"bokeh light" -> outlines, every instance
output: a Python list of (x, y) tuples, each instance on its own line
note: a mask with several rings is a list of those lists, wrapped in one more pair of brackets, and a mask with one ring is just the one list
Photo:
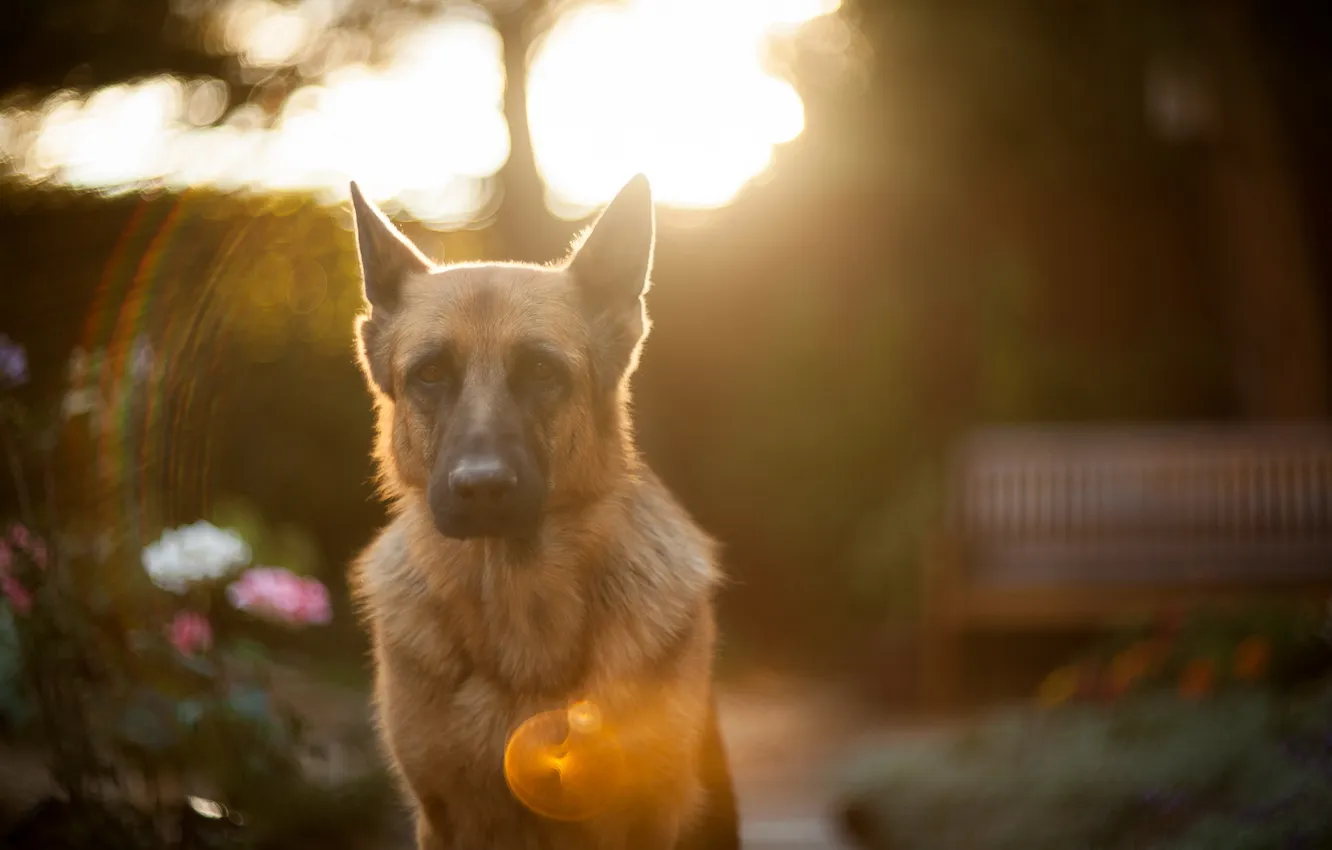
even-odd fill
[[(21, 181), (116, 194), (150, 188), (313, 192), (323, 203), (341, 203), (353, 177), (373, 199), (410, 218), (436, 225), (462, 224), (480, 217), (491, 203), (493, 177), (509, 158), (510, 142), (503, 111), (504, 77), (503, 44), (486, 14), (464, 4), (408, 24), (399, 21), (372, 58), (366, 34), (337, 26), (349, 4), (325, 0), (280, 5), (269, 0), (231, 0), (216, 5), (205, 29), (210, 49), (237, 57), (242, 79), (258, 83), (242, 103), (222, 79), (161, 75), (86, 92), (63, 88), (36, 104), (0, 110), (0, 159)], [(631, 0), (617, 4), (572, 4), (534, 49), (529, 72), (529, 114), (535, 152), (552, 211), (572, 219), (603, 203), (636, 170), (649, 173), (661, 202), (683, 208), (723, 205), (770, 163), (775, 146), (798, 136), (804, 127), (804, 105), (792, 85), (764, 67), (768, 43), (837, 8), (837, 0)], [(288, 82), (275, 84), (267, 75), (291, 67), (299, 73)]]
[[(227, 87), (218, 79), (162, 76), (84, 94), (62, 89), (32, 109), (0, 111), (0, 150), (21, 180), (113, 194), (152, 187), (311, 191), (328, 204), (342, 201), (352, 177), (378, 202), (394, 201), (411, 217), (439, 224), (466, 223), (488, 203), (486, 179), (504, 164), (510, 144), (501, 108), (504, 82), (500, 39), (490, 23), (474, 14), (447, 14), (407, 32), (393, 46), (391, 59), (377, 67), (358, 61), (332, 69), (316, 82), (296, 87), (271, 114), (255, 102), (227, 106)], [(278, 25), (260, 3), (227, 6), (231, 47), (248, 62), (259, 66), (299, 56), (293, 33)]]
[(547, 185), (549, 206), (557, 213), (576, 218), (608, 200), (630, 175), (643, 170), (653, 181), (655, 195), (664, 203), (682, 207), (717, 207), (727, 202), (770, 163), (774, 147), (799, 135), (804, 126), (803, 102), (789, 83), (772, 75), (764, 66), (764, 49), (771, 38), (838, 8), (827, 0), (731, 0), (635, 0), (629, 3), (582, 5), (565, 14), (539, 46), (530, 69), (529, 113), (537, 164)]

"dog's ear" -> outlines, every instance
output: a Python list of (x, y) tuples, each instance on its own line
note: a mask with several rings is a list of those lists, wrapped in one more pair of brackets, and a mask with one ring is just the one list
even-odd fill
[(429, 271), (433, 266), (410, 240), (398, 231), (377, 207), (366, 199), (356, 183), (352, 181), (350, 188), (358, 250), (366, 300), (372, 308), (372, 316), (375, 311), (391, 312), (396, 307), (403, 280), (412, 274)]
[(429, 271), (433, 266), (410, 241), (396, 229), (380, 210), (366, 199), (356, 183), (352, 181), (350, 189), (365, 298), (370, 307), (370, 314), (359, 317), (356, 324), (357, 348), (361, 366), (371, 385), (393, 398), (392, 378), (383, 323), (386, 316), (391, 316), (399, 301), (403, 281), (410, 275)]
[(651, 266), (654, 240), (654, 219), (651, 192), (647, 177), (639, 173), (623, 187), (578, 243), (569, 268), (583, 292), (589, 307), (598, 310), (623, 310), (635, 304), (646, 289)]
[(648, 288), (653, 256), (655, 233), (653, 203), (648, 179), (639, 173), (624, 186), (575, 246), (567, 268), (582, 295), (584, 308), (594, 328), (594, 335), (606, 350), (609, 360), (603, 366), (617, 378), (634, 367), (638, 345), (649, 329), (642, 298)]

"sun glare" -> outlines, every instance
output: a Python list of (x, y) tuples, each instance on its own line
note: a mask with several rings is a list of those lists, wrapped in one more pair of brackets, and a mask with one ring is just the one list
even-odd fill
[[(374, 199), (434, 225), (462, 224), (477, 217), (489, 203), (490, 181), (509, 155), (510, 141), (502, 110), (504, 81), (502, 43), (486, 17), (465, 6), (411, 29), (391, 45), (386, 63), (368, 66), (364, 39), (330, 27), (336, 4), (321, 0), (282, 5), (265, 0), (231, 0), (215, 23), (221, 47), (257, 71), (293, 64), (313, 71), (272, 112), (255, 103), (232, 103), (222, 81), (162, 76), (83, 93), (62, 89), (34, 108), (0, 110), (0, 163), (24, 180), (115, 194), (150, 187), (315, 191), (326, 203), (345, 199), (347, 179), (355, 178)], [(529, 71), (529, 113), (535, 152), (553, 212), (577, 218), (607, 200), (632, 172), (646, 171), (663, 203), (682, 207), (715, 207), (726, 203), (770, 162), (774, 147), (799, 135), (804, 126), (803, 102), (790, 84), (764, 69), (764, 49), (770, 38), (837, 9), (837, 0), (629, 0), (575, 5), (559, 18), (537, 47)]]
[(803, 103), (790, 84), (769, 74), (763, 67), (763, 47), (772, 35), (836, 8), (836, 4), (811, 0), (729, 0), (637, 0), (628, 3), (584, 5), (564, 15), (544, 40), (529, 70), (529, 114), (538, 165), (547, 185), (549, 206), (557, 213), (577, 217), (609, 199), (629, 175), (642, 170), (651, 177), (659, 200), (680, 207), (714, 207), (726, 203), (770, 162), (774, 146), (798, 136), (804, 125)]

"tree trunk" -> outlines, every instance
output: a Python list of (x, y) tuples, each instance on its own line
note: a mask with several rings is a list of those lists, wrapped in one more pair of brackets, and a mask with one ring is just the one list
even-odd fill
[(1202, 21), (1216, 67), (1221, 112), (1220, 141), (1208, 164), (1211, 222), (1227, 292), (1238, 395), (1244, 413), (1255, 418), (1283, 419), (1321, 416), (1327, 412), (1327, 379), (1321, 307), (1314, 264), (1274, 102), (1266, 88), (1241, 3), (1218, 2), (1205, 8)]
[(496, 16), (496, 25), (502, 38), (506, 78), (504, 108), (510, 136), (510, 155), (498, 174), (500, 201), (493, 230), (497, 243), (498, 256), (511, 260), (542, 262), (557, 258), (562, 251), (567, 228), (561, 227), (546, 208), (543, 183), (536, 165), (527, 112), (527, 75), (529, 54), (537, 36), (548, 24), (546, 0), (528, 0), (516, 4), (512, 10)]

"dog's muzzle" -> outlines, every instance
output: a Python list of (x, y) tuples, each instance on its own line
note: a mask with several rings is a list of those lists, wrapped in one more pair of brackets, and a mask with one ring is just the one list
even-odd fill
[(437, 529), (446, 536), (461, 539), (480, 537), (514, 538), (530, 536), (535, 533), (540, 514), (540, 498), (534, 498), (532, 485), (524, 481), (519, 469), (499, 455), (487, 453), (463, 456), (431, 481), (428, 497)]

